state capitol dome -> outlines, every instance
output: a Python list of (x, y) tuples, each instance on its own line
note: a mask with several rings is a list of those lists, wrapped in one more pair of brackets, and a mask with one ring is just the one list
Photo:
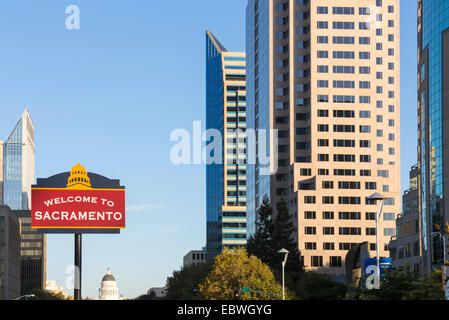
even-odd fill
[(90, 179), (86, 170), (86, 168), (79, 163), (76, 165), (71, 169), (67, 184), (67, 189), (80, 190), (92, 189), (91, 186)]
[(117, 286), (117, 283), (115, 278), (111, 273), (110, 267), (109, 269), (108, 267), (107, 274), (102, 278), (101, 287), (99, 290), (99, 300), (120, 300), (119, 293)]

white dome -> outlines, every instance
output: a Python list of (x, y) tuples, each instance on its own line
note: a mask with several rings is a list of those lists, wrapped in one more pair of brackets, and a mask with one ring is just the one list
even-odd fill
[(111, 271), (108, 267), (107, 273), (103, 278), (101, 283), (101, 287), (99, 290), (99, 300), (118, 300), (120, 299), (116, 281), (114, 276), (112, 276)]

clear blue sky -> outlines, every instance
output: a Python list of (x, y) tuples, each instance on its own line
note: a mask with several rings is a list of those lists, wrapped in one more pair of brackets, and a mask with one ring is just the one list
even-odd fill
[[(223, 0), (163, 1), (49, 0), (43, 1), (17, 0), (0, 3), (0, 37), (2, 45), (0, 52), (0, 139), (6, 139), (24, 109), (28, 107), (36, 127), (36, 177), (45, 177), (68, 170), (80, 161), (87, 169), (121, 181), (127, 188), (127, 229), (120, 235), (86, 235), (83, 239), (83, 296), (97, 297), (101, 279), (109, 266), (117, 279), (120, 292), (127, 297), (135, 297), (146, 292), (151, 286), (163, 286), (167, 277), (182, 265), (182, 257), (191, 249), (201, 249), (205, 244), (205, 167), (200, 165), (175, 166), (170, 163), (170, 132), (178, 128), (191, 129), (193, 120), (205, 121), (205, 29), (209, 28), (230, 51), (245, 51), (245, 16), (246, 0)], [(402, 190), (408, 189), (408, 170), (416, 161), (416, 1), (402, 0)], [(49, 235), (47, 245), (47, 278), (65, 286), (67, 266), (73, 264), (73, 235)], [(70, 31), (65, 28), (66, 6), (76, 4), (81, 10), (81, 30)]]

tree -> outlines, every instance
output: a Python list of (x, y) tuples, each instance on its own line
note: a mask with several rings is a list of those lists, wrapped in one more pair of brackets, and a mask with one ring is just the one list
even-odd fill
[(326, 274), (322, 274), (314, 272), (305, 272), (301, 280), (298, 285), (297, 292), (298, 298), (305, 300), (338, 300), (343, 299), (346, 295), (347, 289), (346, 285), (336, 281), (332, 280), (330, 276)]
[(66, 300), (66, 299), (62, 293), (53, 293), (45, 290), (35, 289), (30, 292), (29, 295), (34, 295), (34, 297), (31, 297), (30, 300)]
[(203, 281), (210, 270), (213, 262), (208, 262), (201, 264), (195, 265), (191, 265), (183, 268), (179, 271), (174, 271), (171, 277), (167, 278), (166, 286), (167, 288), (167, 294), (166, 299), (171, 300), (191, 300), (197, 298), (198, 291), (198, 287), (199, 283)]
[(297, 243), (294, 240), (295, 227), (292, 221), (292, 217), (289, 212), (285, 202), (281, 201), (277, 206), (277, 215), (273, 220), (273, 211), (269, 199), (265, 196), (257, 212), (256, 231), (248, 240), (247, 247), (248, 253), (256, 256), (269, 266), (274, 272), (277, 279), (281, 279), (283, 255), (279, 254), (278, 251), (283, 248), (287, 249), (289, 252), (287, 263), (285, 269), (285, 283), (293, 292), (297, 292), (299, 282), (304, 271), (304, 269)]
[(357, 287), (352, 289), (352, 293), (347, 296), (348, 299), (365, 300), (444, 300), (444, 293), (441, 281), (441, 271), (432, 272), (431, 277), (420, 277), (417, 273), (400, 270), (394, 270), (385, 274), (385, 278), (381, 279), (380, 284), (380, 289), (367, 290), (365, 283), (365, 279), (362, 278)]
[(283, 256), (277, 253), (280, 249), (284, 248), (289, 251), (287, 262), (285, 267), (285, 271), (292, 281), (291, 285), (294, 285), (298, 283), (304, 270), (304, 268), (298, 247), (298, 243), (294, 240), (295, 227), (292, 221), (292, 216), (289, 212), (285, 202), (281, 201), (277, 206), (277, 214), (274, 220), (272, 234), (272, 238), (271, 245), (273, 250), (272, 254), (272, 258), (269, 264), (274, 270), (280, 270), (281, 262), (283, 260)]
[[(241, 294), (241, 300), (269, 300), (282, 298), (282, 287), (277, 283), (274, 275), (270, 268), (255, 256), (249, 256), (245, 250), (241, 249), (237, 250), (226, 250), (216, 257), (211, 271), (203, 282), (199, 286), (199, 298), (209, 300), (231, 300), (233, 297), (234, 289), (239, 289), (245, 287), (249, 287), (251, 292)], [(254, 291), (270, 293), (275, 295), (265, 295)]]
[(268, 197), (265, 196), (260, 207), (259, 207), (257, 211), (256, 228), (256, 232), (250, 236), (247, 242), (247, 251), (248, 253), (256, 256), (260, 259), (265, 263), (269, 263), (272, 253), (272, 244), (271, 242), (272, 238), (273, 226), (272, 217), (273, 211)]

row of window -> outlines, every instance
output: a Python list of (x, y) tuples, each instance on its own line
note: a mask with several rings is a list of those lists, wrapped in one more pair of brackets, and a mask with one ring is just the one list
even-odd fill
[[(361, 220), (361, 216), (362, 216), (361, 212), (338, 212), (338, 220)], [(327, 220), (334, 220), (334, 211), (322, 211), (322, 219)], [(316, 211), (304, 211), (304, 219), (311, 220), (316, 220)], [(383, 220), (388, 221), (395, 221), (395, 213), (384, 212), (383, 215)], [(376, 220), (376, 212), (365, 212), (365, 220)]]
[[(354, 15), (355, 13), (355, 8), (353, 7), (333, 7), (332, 9), (332, 13), (338, 15)], [(370, 15), (371, 13), (371, 8), (369, 7), (359, 7), (358, 9), (359, 15)], [(317, 9), (317, 14), (328, 14), (328, 7), (326, 6), (318, 6)], [(388, 13), (394, 13), (394, 6), (390, 5), (389, 7), (388, 5)], [(382, 1), (377, 1), (376, 3), (380, 8), (382, 5)]]
[[(358, 227), (339, 227), (338, 230), (338, 234), (341, 235), (362, 235), (362, 228)], [(322, 229), (323, 235), (334, 235), (336, 227), (323, 227)], [(316, 227), (305, 227), (304, 232), (307, 235), (316, 235)], [(396, 233), (394, 228), (384, 228), (384, 236), (392, 236)], [(371, 236), (376, 235), (375, 228), (365, 228), (365, 235)]]
[[(356, 133), (356, 125), (333, 125), (333, 132), (344, 133)], [(310, 127), (296, 127), (296, 135), (309, 135), (311, 131), (310, 132)], [(359, 133), (371, 133), (371, 125), (359, 125)], [(318, 132), (329, 132), (329, 124), (318, 124), (317, 127)], [(377, 137), (383, 137), (383, 130), (378, 128), (377, 133)], [(390, 127), (394, 127), (394, 122), (393, 118), (387, 122)], [(281, 134), (279, 137), (282, 138)], [(391, 137), (394, 138), (394, 136)]]
[[(333, 80), (333, 88), (339, 88), (354, 89), (355, 87), (355, 81), (353, 81)], [(359, 85), (358, 88), (361, 89), (370, 89), (371, 87), (371, 82), (369, 81), (359, 81)], [(317, 87), (320, 88), (328, 88), (329, 86), (329, 80), (317, 80)], [(382, 93), (383, 91), (383, 87), (381, 86), (377, 86), (376, 88), (376, 92), (378, 93)], [(389, 84), (394, 84), (394, 77), (389, 77), (388, 82), (389, 80)]]
[[(339, 245), (339, 250), (344, 251), (348, 251), (352, 248), (358, 245), (358, 243), (352, 243), (340, 242)], [(323, 250), (335, 250), (335, 243), (331, 242), (324, 242), (323, 245)], [(315, 242), (305, 242), (305, 249), (308, 250), (316, 250), (317, 247)], [(372, 251), (376, 251), (376, 244), (374, 243), (370, 243), (368, 248)], [(389, 249), (387, 244), (385, 244), (384, 247), (385, 250)]]
[[(335, 30), (355, 30), (355, 22), (351, 22), (333, 21), (332, 24), (332, 28)], [(371, 26), (370, 22), (364, 22), (359, 22), (358, 26), (359, 30), (370, 30)], [(329, 22), (327, 21), (317, 21), (317, 28), (320, 29), (328, 29), (329, 27)], [(388, 27), (394, 27), (394, 20), (388, 20)], [(376, 35), (382, 35), (382, 29), (377, 27), (376, 31)], [(380, 14), (376, 15), (376, 21), (382, 21), (382, 16), (383, 15)], [(287, 24), (285, 23), (280, 23), (283, 24)]]
[[(338, 204), (347, 205), (360, 205), (361, 203), (361, 197), (352, 196), (338, 196)], [(316, 196), (304, 196), (304, 203), (307, 204), (316, 204)], [(395, 198), (386, 198), (384, 201), (384, 205), (389, 206), (395, 205)], [(378, 203), (375, 201), (370, 200), (367, 196), (365, 199), (365, 205), (375, 205)], [(332, 205), (334, 203), (333, 198), (335, 197), (330, 196), (328, 197), (322, 197), (328, 199), (325, 201), (331, 201), (330, 199), (332, 199)]]
[[(336, 162), (352, 162), (350, 163), (356, 162), (356, 155), (352, 154), (334, 154), (333, 157), (333, 161)], [(371, 155), (360, 155), (359, 159), (360, 163), (371, 163)], [(329, 162), (330, 156), (329, 158), (329, 154), (318, 154), (317, 157), (319, 162)], [(395, 152), (395, 148), (389, 148), (389, 154), (394, 156)], [(380, 171), (378, 172), (382, 171), (384, 170), (378, 170)], [(383, 172), (379, 174), (384, 174)], [(383, 163), (383, 159), (381, 162)]]
[[(335, 176), (356, 176), (356, 170), (354, 169), (334, 169), (334, 171), (333, 172)], [(300, 171), (300, 175), (303, 176), (312, 176), (312, 169), (308, 168), (301, 168)], [(361, 169), (360, 170), (360, 176), (366, 177), (370, 177), (371, 175), (371, 170)], [(318, 169), (318, 172), (317, 172), (319, 176), (329, 176), (329, 169)], [(388, 170), (387, 173), (381, 172), (384, 170), (379, 170), (378, 174), (381, 173), (382, 176), (387, 176), (388, 178)], [(384, 187), (384, 193), (389, 191), (385, 191), (386, 187), (385, 189)]]

